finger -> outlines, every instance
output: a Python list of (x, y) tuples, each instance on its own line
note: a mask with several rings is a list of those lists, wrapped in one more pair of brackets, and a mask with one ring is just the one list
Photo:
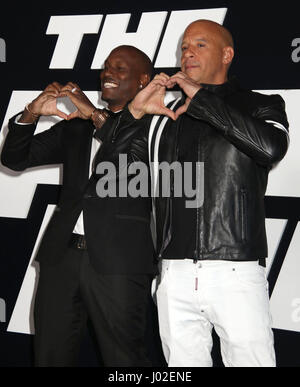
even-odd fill
[(166, 86), (167, 88), (171, 88), (175, 86), (177, 83), (176, 79), (175, 78), (171, 78), (167, 81)]
[(70, 99), (72, 98), (72, 94), (73, 94), (70, 89), (68, 89), (64, 88), (64, 90), (63, 88), (59, 94), (60, 97), (66, 97), (66, 96), (70, 97)]
[(62, 91), (59, 95), (59, 97), (68, 97), (71, 101), (72, 103), (76, 105), (79, 101), (78, 100), (78, 95), (75, 91), (75, 93), (69, 90), (64, 90), (66, 91)]
[(70, 88), (70, 89), (73, 93), (77, 92), (77, 93), (81, 91), (80, 87), (75, 83), (73, 82), (69, 82), (68, 85)]
[(49, 98), (49, 99), (53, 98), (51, 99), (56, 99), (58, 94), (56, 93), (58, 92), (54, 91), (50, 90), (51, 91), (47, 91), (43, 93), (43, 97)]
[(176, 116), (175, 112), (170, 109), (166, 108), (162, 108), (160, 114), (166, 115), (167, 116), (173, 120), (175, 121), (176, 120)]
[(73, 98), (81, 96), (84, 93), (81, 90), (75, 87), (74, 86), (71, 90), (70, 86), (71, 88), (70, 84), (67, 88), (61, 90), (60, 95), (58, 96), (62, 97), (67, 96), (74, 102)]
[(77, 88), (80, 89), (80, 87), (78, 86), (79, 85), (73, 82), (72, 82), (67, 83), (73, 88)]
[(157, 74), (154, 78), (155, 79), (159, 79), (167, 81), (170, 77), (168, 75), (164, 73), (159, 73), (161, 74)]
[(166, 77), (166, 78), (170, 78), (171, 77), (167, 74), (163, 72), (161, 72), (160, 75)]
[(176, 77), (183, 79), (184, 79), (188, 78), (186, 74), (181, 71), (180, 71), (176, 73), (170, 77), (170, 79), (174, 78), (178, 78)]
[(61, 118), (66, 120), (68, 119), (68, 115), (65, 113), (57, 109), (55, 113), (55, 115), (56, 115)]
[(187, 106), (185, 105), (183, 105), (177, 109), (175, 113), (176, 119), (182, 114), (186, 112), (187, 110)]
[(189, 78), (184, 72), (180, 71), (179, 72), (178, 71), (176, 75), (179, 77), (184, 78)]
[(53, 86), (59, 90), (64, 86), (60, 83), (56, 81), (54, 83), (53, 81)]
[(59, 95), (60, 91), (56, 88), (52, 86), (47, 87), (44, 91), (43, 91), (41, 95), (44, 95), (42, 96), (49, 94), (47, 93), (51, 93), (57, 97)]
[(71, 120), (75, 118), (79, 117), (79, 111), (77, 110), (71, 113), (67, 116), (67, 120)]
[(163, 79), (159, 79), (161, 78), (157, 79), (154, 79), (151, 83), (152, 86), (157, 86), (166, 87), (168, 81)]
[(60, 83), (56, 82), (54, 82), (52, 83), (46, 87), (45, 91), (56, 91), (54, 92), (59, 93), (62, 87), (63, 87)]
[(58, 96), (54, 91), (50, 91), (52, 92), (43, 92), (39, 97), (32, 101), (33, 105), (36, 107), (34, 108), (40, 108), (46, 103), (51, 102), (56, 100)]
[(187, 97), (185, 102), (184, 105), (180, 106), (176, 111), (175, 113), (176, 117), (176, 119), (182, 114), (186, 112), (188, 108), (191, 101), (191, 99)]
[(67, 85), (63, 86), (61, 90), (60, 91), (61, 93), (66, 91), (70, 91), (75, 88), (74, 87), (74, 86), (69, 83)]
[(177, 74), (175, 75), (173, 75), (169, 80), (169, 82), (181, 80), (181, 81), (185, 80), (183, 81), (187, 81), (186, 77), (183, 77)]
[(175, 86), (175, 84), (176, 84), (182, 88), (183, 90), (185, 86), (191, 85), (191, 84), (188, 80), (188, 79), (177, 76), (175, 78), (175, 76), (171, 78), (170, 79), (167, 84), (166, 87), (170, 88)]

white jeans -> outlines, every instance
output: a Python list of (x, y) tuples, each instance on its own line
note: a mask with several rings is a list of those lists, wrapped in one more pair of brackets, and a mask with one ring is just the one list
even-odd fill
[(268, 285), (264, 269), (255, 262), (201, 261), (196, 263), (189, 259), (187, 260), (163, 260), (161, 274), (156, 295), (157, 299), (160, 333), (164, 354), (169, 367), (212, 367), (211, 353), (212, 347), (212, 328), (214, 328), (220, 339), (222, 357), (225, 367), (276, 367), (273, 335), (268, 293)]

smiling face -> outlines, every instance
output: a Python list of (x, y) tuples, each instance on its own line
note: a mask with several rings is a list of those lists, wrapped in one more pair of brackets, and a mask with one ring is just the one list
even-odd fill
[(142, 62), (141, 56), (135, 48), (126, 46), (122, 46), (113, 50), (105, 61), (103, 70), (100, 77), (101, 81), (102, 99), (108, 103), (108, 107), (113, 111), (121, 110), (128, 102), (134, 98), (138, 91), (148, 83), (151, 75), (145, 74), (145, 67)]
[(234, 55), (232, 38), (229, 32), (217, 23), (201, 20), (189, 25), (184, 34), (182, 42), (182, 46), (181, 67), (182, 71), (199, 84), (203, 83), (214, 84), (223, 84), (227, 79), (227, 72)]

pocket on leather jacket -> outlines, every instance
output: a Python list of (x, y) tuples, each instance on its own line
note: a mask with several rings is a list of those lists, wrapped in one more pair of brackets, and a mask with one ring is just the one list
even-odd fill
[(248, 227), (248, 218), (247, 207), (248, 209), (247, 202), (248, 198), (247, 197), (247, 192), (245, 189), (241, 189), (240, 194), (240, 206), (241, 212), (240, 211), (241, 222), (241, 236), (242, 242), (246, 242), (247, 241)]

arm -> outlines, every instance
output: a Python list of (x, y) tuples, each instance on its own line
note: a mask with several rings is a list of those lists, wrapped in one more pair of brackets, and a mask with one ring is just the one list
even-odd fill
[(275, 163), (279, 162), (285, 155), (289, 144), (288, 129), (288, 124), (286, 115), (284, 102), (280, 96), (256, 96), (262, 101), (257, 103), (257, 109), (252, 115), (244, 112), (236, 108), (225, 102), (225, 100), (211, 91), (206, 89), (207, 85), (200, 85), (180, 71), (169, 79), (166, 86), (170, 88), (177, 84), (180, 86), (187, 96), (185, 104), (176, 111), (176, 117), (185, 112), (195, 118), (207, 122), (217, 130), (229, 141), (236, 146), (239, 150), (255, 160), (259, 164), (271, 167)]
[(55, 115), (65, 119), (69, 116), (58, 110), (56, 105), (57, 99), (60, 95), (61, 86), (58, 82), (54, 82), (47, 86), (44, 91), (25, 108), (17, 122), (16, 121), (16, 116), (9, 121), (9, 131), (4, 144), (1, 155), (1, 160), (2, 164), (13, 170), (22, 171), (27, 168), (41, 165), (61, 163), (63, 159), (60, 138), (60, 130), (63, 124), (59, 123), (49, 130), (35, 136), (34, 135), (36, 128), (37, 122), (40, 116), (48, 116)]
[(197, 119), (204, 120), (210, 124), (241, 151), (246, 154), (260, 164), (270, 166), (279, 161), (283, 158), (287, 151), (289, 142), (288, 131), (288, 124), (284, 107), (284, 102), (280, 96), (276, 95), (268, 97), (268, 104), (257, 108), (254, 116), (242, 112), (226, 103), (222, 98), (209, 91), (201, 88), (194, 96), (191, 100), (186, 113)]
[[(77, 117), (84, 119), (91, 119), (96, 128), (100, 128), (108, 117), (100, 109), (96, 109), (77, 85), (70, 82), (65, 86), (63, 86), (57, 82), (53, 82), (35, 99), (31, 103), (27, 105), (20, 117), (18, 116), (11, 119), (9, 123), (9, 132), (6, 139), (1, 156), (1, 160), (2, 164), (14, 170), (22, 171), (30, 167), (52, 164), (59, 164), (63, 162), (63, 150), (61, 137), (65, 121), (62, 121), (54, 126), (49, 130), (34, 136), (37, 122), (40, 116), (58, 116), (65, 120), (70, 120)], [(67, 95), (79, 110), (69, 115), (57, 109), (57, 98)]]
[(151, 120), (152, 116), (146, 115), (142, 117), (144, 118), (139, 119), (135, 119), (128, 108), (126, 106), (122, 115), (122, 119), (120, 123), (121, 124), (130, 126), (133, 130), (134, 134), (131, 142), (128, 154), (128, 162), (130, 163), (139, 161), (143, 162), (148, 165), (149, 161), (148, 150), (148, 134)]
[(1, 161), (4, 166), (16, 171), (22, 171), (28, 168), (37, 166), (55, 164), (59, 164), (63, 162), (63, 151), (61, 141), (62, 129), (64, 124), (63, 121), (55, 125), (50, 129), (37, 135), (33, 135), (36, 129), (36, 123), (25, 125), (20, 125), (15, 122), (15, 116), (9, 122), (9, 131), (5, 140), (1, 155)]

